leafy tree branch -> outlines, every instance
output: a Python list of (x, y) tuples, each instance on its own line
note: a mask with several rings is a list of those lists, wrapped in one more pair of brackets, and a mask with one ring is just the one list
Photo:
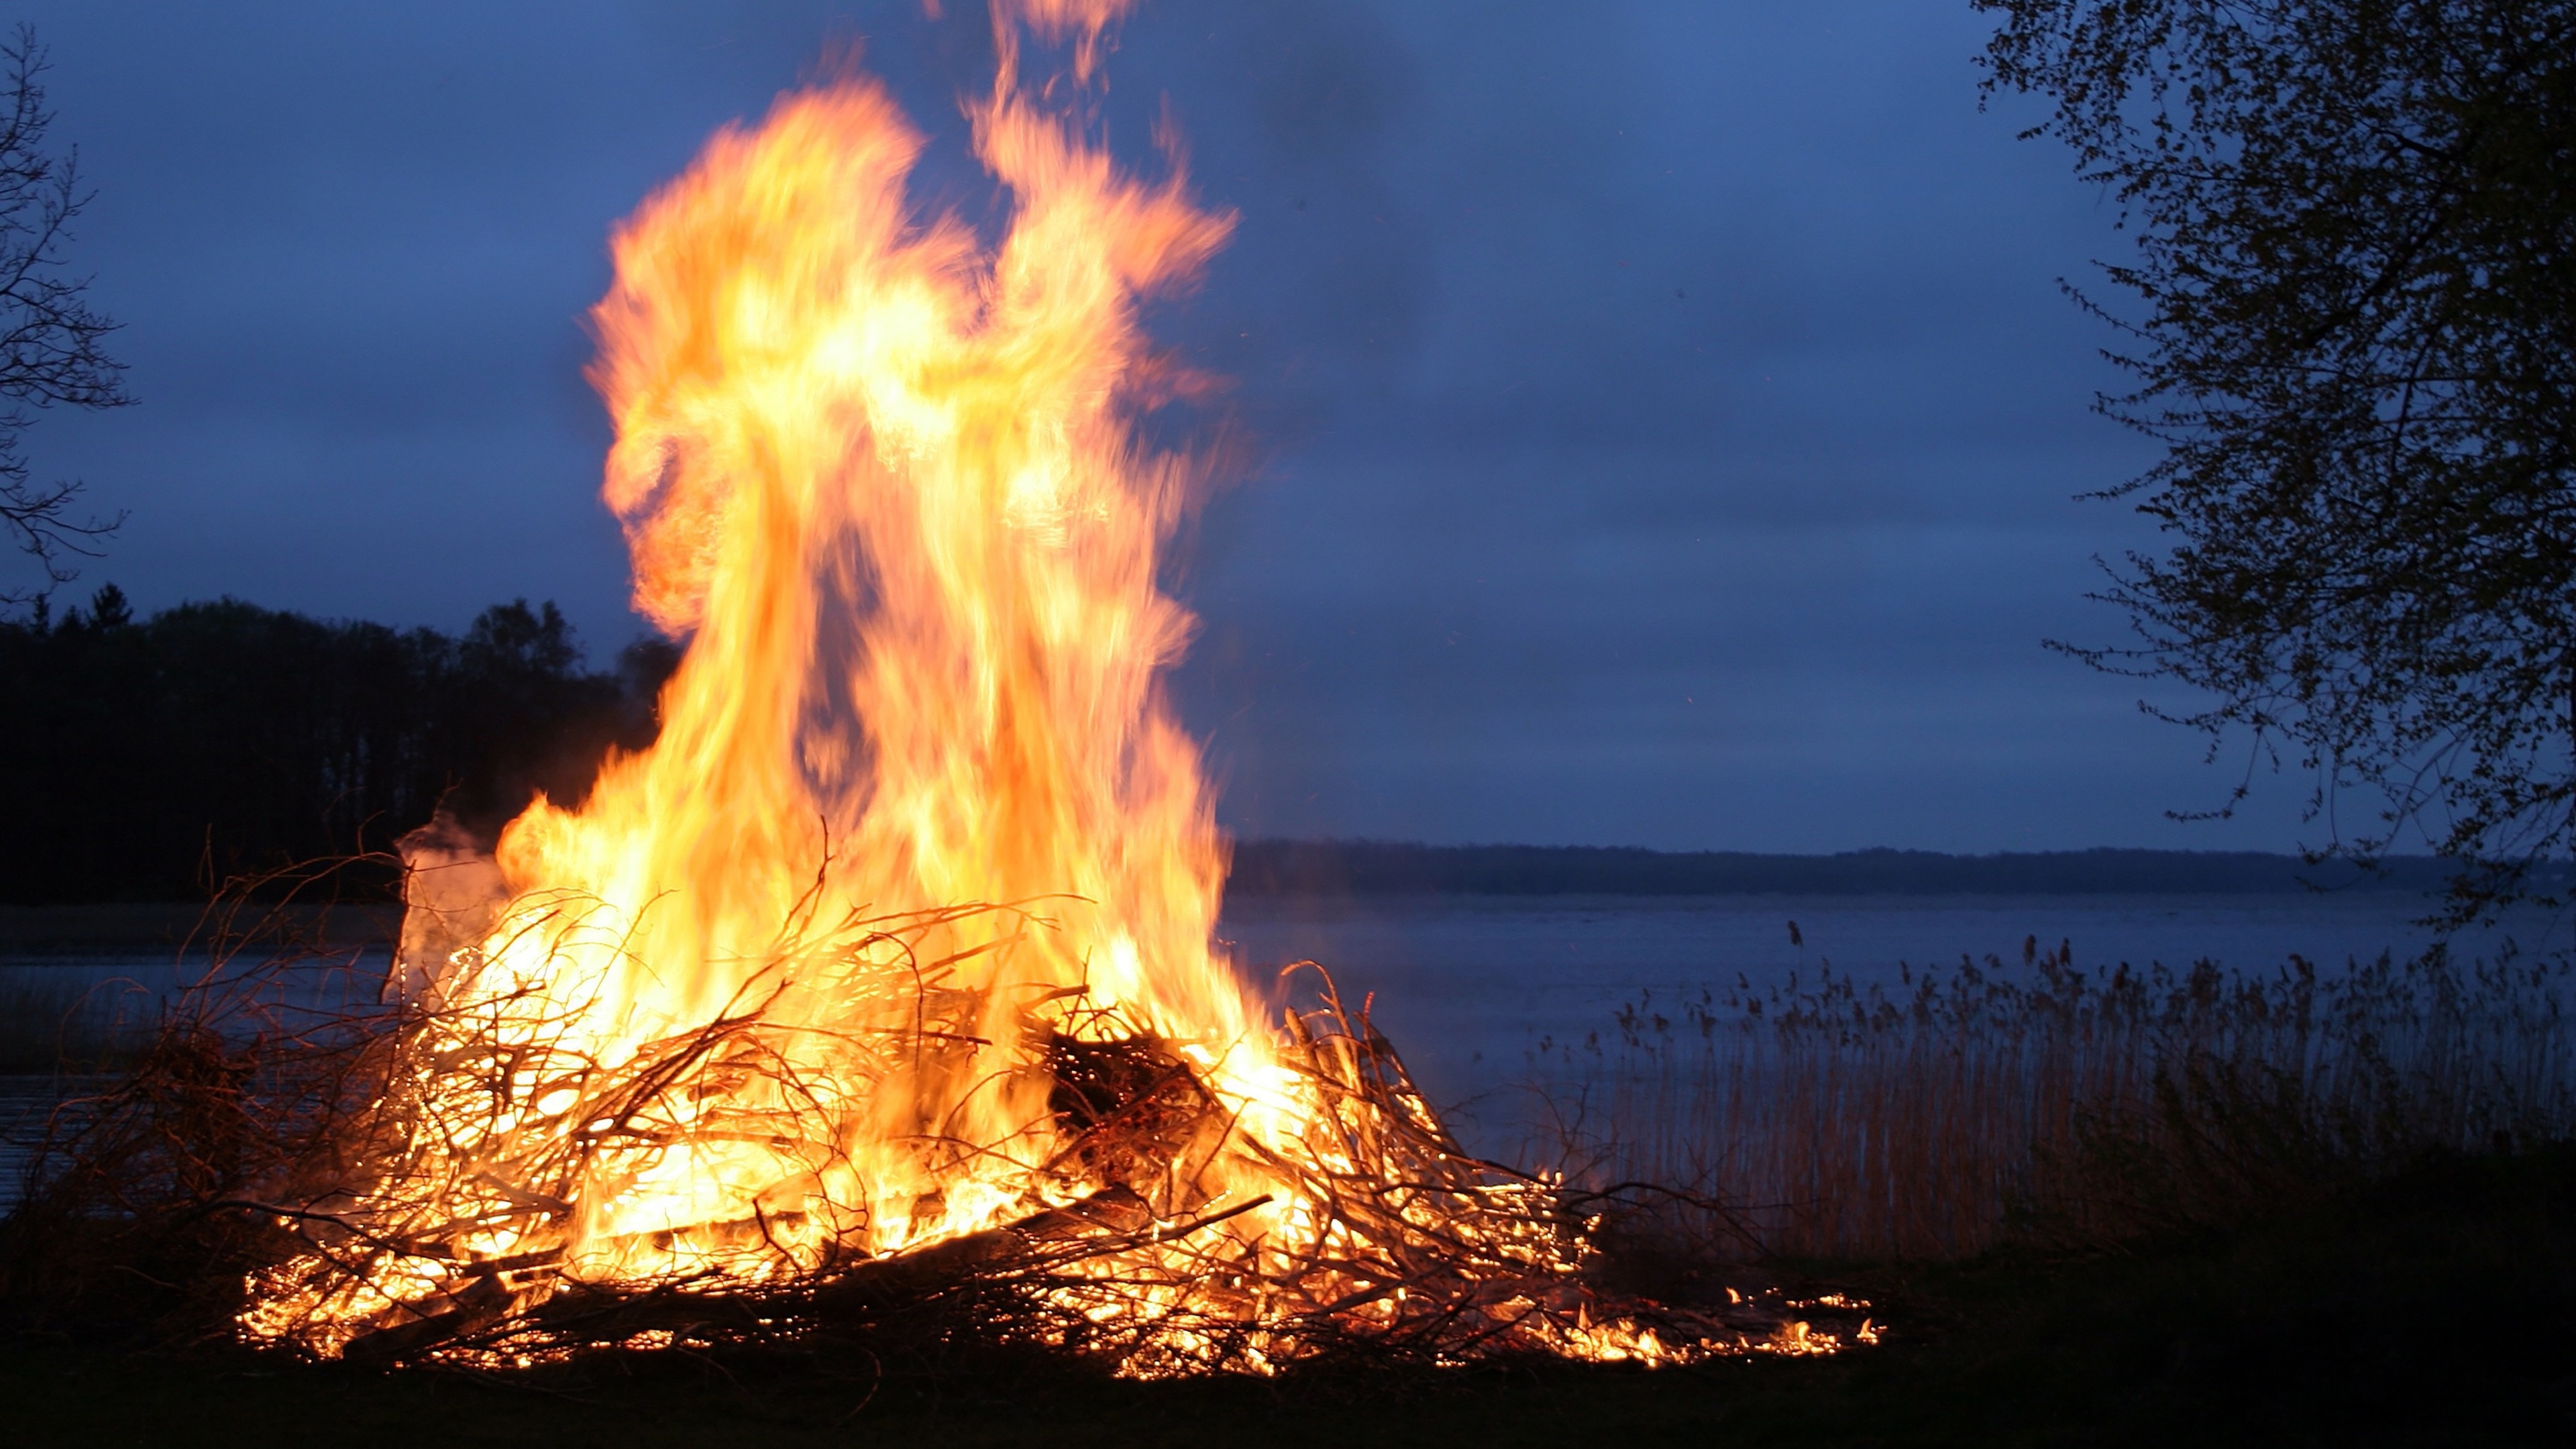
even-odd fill
[[(2000, 21), (1986, 54), (1987, 89), (2047, 97), (2053, 112), (2030, 131), (2068, 144), (2080, 175), (2116, 200), (2135, 254), (2101, 268), (2120, 301), (2077, 299), (2118, 326), (2133, 390), (2100, 399), (2100, 410), (2166, 445), (2163, 461), (2117, 489), (2166, 532), (2170, 548), (2111, 563), (2103, 598), (2129, 612), (2137, 637), (2125, 647), (2058, 647), (2100, 668), (2190, 684), (2215, 702), (2180, 721), (2311, 772), (2310, 819), (2326, 818), (2334, 836), (2320, 852), (2371, 860), (2416, 834), (2461, 863), (2447, 915), (2464, 923), (2511, 899), (2564, 895), (2541, 866), (2576, 849), (2576, 4), (2494, 0), (1975, 0)], [(2340, 810), (2352, 798), (2369, 802), (2360, 822)]]

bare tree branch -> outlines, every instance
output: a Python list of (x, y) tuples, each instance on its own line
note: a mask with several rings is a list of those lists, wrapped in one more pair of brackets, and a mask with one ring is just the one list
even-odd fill
[(0, 531), (34, 562), (41, 581), (31, 588), (0, 591), (0, 608), (38, 601), (77, 575), (77, 559), (99, 556), (101, 542), (124, 522), (122, 512), (104, 516), (75, 511), (83, 485), (77, 481), (37, 482), (20, 443), (42, 410), (59, 405), (101, 410), (133, 403), (123, 384), (123, 367), (103, 347), (118, 324), (85, 300), (92, 278), (66, 269), (72, 224), (92, 197), (80, 185), (76, 148), (50, 151), (45, 142), (53, 119), (40, 81), (49, 64), (31, 26), (22, 25), (0, 45)]

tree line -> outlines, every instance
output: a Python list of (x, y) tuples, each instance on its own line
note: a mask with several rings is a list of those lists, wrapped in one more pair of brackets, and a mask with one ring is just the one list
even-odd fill
[(1689, 896), (1703, 895), (2204, 894), (2297, 893), (2311, 889), (2437, 891), (2447, 878), (2444, 863), (2427, 857), (2390, 857), (2367, 873), (2343, 861), (2310, 862), (2285, 854), (2098, 848), (2092, 850), (1965, 855), (1881, 848), (1822, 855), (1737, 852), (1666, 852), (1637, 848), (1500, 845), (1437, 846), (1411, 842), (1248, 840), (1236, 844), (1227, 887), (1230, 897), (1328, 901), (1345, 897), (1415, 894)]
[(442, 807), (487, 839), (538, 790), (559, 801), (581, 798), (606, 752), (649, 744), (656, 729), (655, 699), (678, 658), (678, 647), (654, 638), (627, 647), (608, 671), (593, 671), (558, 606), (517, 600), (485, 609), (462, 633), (309, 617), (229, 599), (183, 604), (140, 619), (112, 583), (82, 608), (0, 621), (0, 899), (22, 902), (198, 898), (226, 882), (321, 857), (383, 851)]

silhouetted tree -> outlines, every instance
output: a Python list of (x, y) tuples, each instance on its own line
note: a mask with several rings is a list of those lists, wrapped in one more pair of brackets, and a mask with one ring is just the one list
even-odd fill
[(48, 150), (46, 134), (53, 120), (40, 82), (48, 61), (31, 28), (23, 25), (0, 45), (0, 530), (34, 561), (42, 581), (33, 588), (0, 593), (0, 604), (23, 605), (76, 576), (70, 557), (95, 554), (97, 542), (121, 524), (122, 515), (103, 517), (74, 512), (80, 482), (36, 483), (20, 442), (40, 410), (59, 404), (88, 408), (118, 407), (133, 402), (121, 383), (122, 366), (104, 351), (103, 340), (117, 325), (85, 301), (90, 278), (67, 271), (64, 251), (73, 221), (91, 198), (80, 188), (76, 149)]
[(458, 642), (438, 714), (454, 733), (442, 749), (446, 758), (478, 762), (476, 775), (455, 781), (448, 808), (470, 829), (487, 837), (540, 791), (561, 802), (580, 798), (603, 753), (620, 732), (622, 691), (617, 676), (584, 674), (581, 651), (569, 625), (551, 600), (534, 610), (522, 599), (483, 610)]
[[(2183, 722), (2251, 745), (2249, 767), (2290, 754), (2315, 775), (2310, 818), (2325, 812), (2335, 836), (2323, 852), (2373, 860), (2412, 829), (2464, 864), (2452, 890), (2455, 921), (2539, 888), (2529, 868), (2576, 843), (2576, 4), (2472, 0), (1976, 0), (2002, 20), (1986, 54), (1987, 86), (2049, 97), (2054, 114), (2033, 130), (2071, 145), (2079, 173), (2118, 201), (2137, 251), (2103, 272), (2132, 302), (2084, 305), (2117, 322), (2135, 389), (2100, 406), (2168, 445), (2162, 462), (2120, 489), (2173, 538), (2169, 553), (2129, 556), (2102, 597), (2129, 610), (2142, 641), (2132, 648), (2070, 650), (2100, 667), (2179, 680), (2218, 699)], [(2333, 811), (2356, 788), (2374, 803), (2364, 822)]]
[(640, 749), (655, 733), (652, 701), (676, 656), (666, 649), (629, 649), (615, 674), (590, 672), (560, 610), (517, 601), (484, 611), (461, 637), (357, 621), (322, 621), (231, 600), (185, 604), (138, 621), (121, 592), (108, 584), (82, 609), (0, 624), (0, 900), (176, 898), (293, 861), (382, 849), (444, 807), (487, 840), (537, 792), (577, 802), (610, 748)]

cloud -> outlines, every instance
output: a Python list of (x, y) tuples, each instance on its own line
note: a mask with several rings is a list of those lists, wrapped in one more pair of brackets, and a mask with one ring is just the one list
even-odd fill
[[(2041, 652), (2042, 637), (2108, 638), (2120, 621), (2083, 601), (2092, 556), (2150, 539), (2120, 508), (2070, 501), (2141, 466), (2139, 442), (2088, 416), (2102, 338), (2055, 290), (2117, 241), (2060, 156), (1975, 106), (1977, 17), (1885, 0), (1761, 6), (1157, 0), (1122, 28), (1098, 116), (1124, 156), (1151, 170), (1158, 121), (1177, 120), (1196, 187), (1241, 222), (1198, 293), (1156, 307), (1154, 326), (1188, 359), (1234, 380), (1222, 406), (1264, 462), (1210, 502), (1182, 577), (1206, 623), (1179, 690), (1228, 771), (1227, 818), (1246, 829), (1784, 847), (2287, 843), (2282, 819), (2188, 837), (2156, 811), (2203, 800), (2192, 740), (2137, 718), (2132, 689)], [(315, 612), (456, 625), (496, 597), (560, 598), (596, 646), (628, 638), (617, 533), (594, 499), (604, 427), (579, 375), (609, 227), (725, 124), (854, 47), (934, 138), (918, 200), (990, 226), (998, 204), (969, 158), (957, 103), (985, 83), (990, 40), (968, 4), (933, 22), (915, 1), (372, 5), (34, 2), (27, 10), (56, 55), (55, 101), (101, 195), (80, 243), (146, 406), (109, 417), (51, 417), (30, 438), (39, 466), (82, 477), (134, 520), (103, 568), (149, 607), (224, 591)]]

